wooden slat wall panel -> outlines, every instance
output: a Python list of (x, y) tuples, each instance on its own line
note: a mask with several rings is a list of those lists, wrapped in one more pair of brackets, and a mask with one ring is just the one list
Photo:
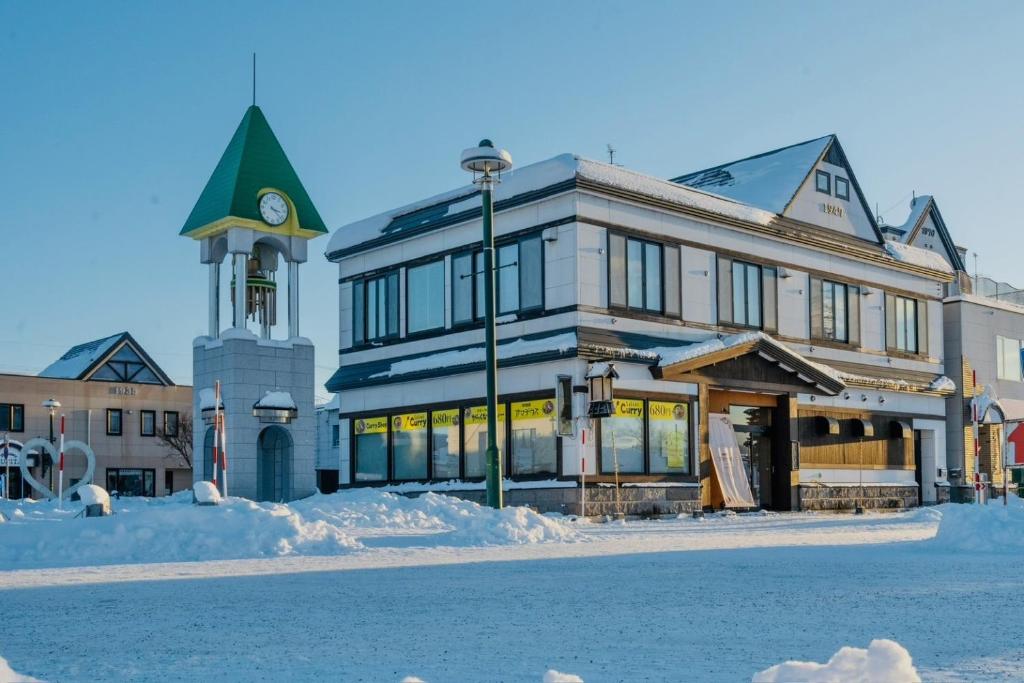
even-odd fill
[[(890, 439), (892, 415), (873, 415), (868, 412), (841, 412), (801, 408), (799, 422), (801, 468), (900, 469), (915, 469), (913, 439)], [(839, 421), (840, 435), (822, 435), (816, 419), (819, 415), (833, 417)], [(869, 420), (874, 427), (875, 436), (866, 438), (855, 436), (852, 418)]]

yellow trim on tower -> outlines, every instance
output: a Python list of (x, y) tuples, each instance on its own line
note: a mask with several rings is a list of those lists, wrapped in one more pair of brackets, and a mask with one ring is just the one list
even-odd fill
[(278, 226), (271, 226), (263, 221), (233, 216), (228, 216), (189, 232), (187, 236), (196, 240), (200, 240), (222, 233), (233, 227), (240, 227), (264, 233), (288, 237), (300, 237), (306, 239), (313, 239), (324, 234), (318, 231), (304, 229), (300, 226), (295, 206), (288, 194), (281, 190), (271, 187), (264, 187), (257, 192), (256, 201), (257, 205), (264, 194), (274, 192), (283, 197), (289, 208), (289, 215), (285, 222)]

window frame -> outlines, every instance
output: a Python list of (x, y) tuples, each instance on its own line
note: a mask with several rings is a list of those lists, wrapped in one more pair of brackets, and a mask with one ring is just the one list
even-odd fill
[[(421, 335), (427, 335), (446, 328), (446, 297), (444, 293), (446, 264), (446, 257), (443, 256), (410, 264), (404, 267), (405, 297), (401, 304), (405, 313), (405, 337), (414, 338)], [(436, 265), (441, 264), (441, 285), (442, 289), (441, 300), (441, 322), (437, 326), (414, 330), (410, 329), (410, 306), (411, 302), (409, 282), (411, 271)]]
[[(898, 352), (917, 355), (920, 348), (920, 331), (918, 327), (918, 307), (921, 302), (915, 298), (907, 297), (894, 293), (894, 303), (896, 307), (894, 318), (896, 326), (893, 348)], [(900, 325), (898, 321), (898, 314), (902, 308), (904, 319), (903, 331), (904, 345), (900, 346)], [(914, 334), (914, 348), (910, 348), (907, 342), (912, 323)], [(907, 315), (907, 304), (912, 304), (912, 315)]]
[[(607, 269), (608, 306), (609, 310), (625, 311), (649, 315), (676, 317), (681, 316), (681, 293), (678, 298), (680, 305), (680, 314), (666, 314), (667, 306), (666, 249), (671, 247), (678, 250), (678, 245), (649, 239), (610, 229), (607, 234), (624, 239), (623, 264), (623, 280), (624, 304), (614, 303), (611, 300), (612, 283), (611, 250), (607, 249)], [(630, 265), (629, 250), (631, 242), (639, 244), (640, 253), (640, 279), (639, 284), (641, 301), (639, 306), (630, 304)], [(659, 304), (657, 308), (653, 308), (648, 305), (648, 272), (648, 247), (656, 247), (658, 254), (658, 280)], [(676, 266), (677, 279), (681, 280), (681, 268)]]
[[(119, 408), (108, 408), (106, 411), (106, 435), (111, 436), (123, 436), (123, 409)], [(115, 413), (118, 418), (118, 429), (115, 431), (111, 429), (111, 418)]]
[[(109, 488), (111, 474), (114, 474), (115, 484), (120, 477), (120, 472), (140, 472), (144, 490), (148, 473), (151, 475), (150, 480), (152, 484), (152, 492), (148, 494), (144, 492), (140, 497), (156, 497), (156, 468), (128, 467), (109, 467), (105, 469), (105, 480)], [(109, 489), (111, 490), (118, 490), (119, 494), (122, 493), (119, 489)]]
[[(833, 179), (834, 181), (834, 196), (839, 199), (849, 201), (850, 199), (850, 180), (839, 175), (835, 175)], [(839, 188), (841, 182), (845, 188), (843, 193), (841, 195)]]
[[(178, 436), (180, 429), (180, 415), (178, 411), (163, 411), (163, 432), (165, 436), (175, 437)], [(174, 428), (173, 432), (168, 429), (168, 417), (172, 415), (174, 416)]]
[[(837, 281), (822, 279), (821, 306), (822, 340), (845, 344), (850, 344), (850, 336), (849, 285)], [(825, 289), (828, 285), (832, 287), (832, 309), (833, 313), (832, 320), (833, 331), (831, 337), (826, 331), (825, 298)], [(837, 326), (836, 306), (841, 297), (843, 303), (843, 328), (845, 333), (843, 338), (838, 337), (835, 331)], [(842, 292), (842, 297), (836, 295), (840, 288)]]
[[(140, 428), (140, 436), (147, 437), (156, 437), (156, 410), (139, 410)], [(147, 433), (145, 429), (145, 418), (148, 414), (152, 419), (152, 433)]]
[[(997, 380), (1015, 382), (1024, 382), (1024, 360), (1021, 356), (1021, 349), (1022, 345), (1021, 340), (1001, 335), (996, 335), (996, 352)], [(1008, 372), (1006, 366), (1006, 347), (1009, 342), (1016, 347), (1015, 359), (1016, 377), (1007, 376)]]
[[(832, 177), (830, 173), (820, 169), (816, 169), (815, 182), (815, 186), (816, 192), (832, 196)], [(825, 189), (822, 189), (821, 184), (822, 179), (824, 179), (825, 185)]]
[[(369, 347), (390, 340), (400, 338), (401, 332), (401, 307), (402, 303), (400, 275), (401, 268), (393, 268), (382, 272), (354, 279), (352, 283), (352, 347)], [(384, 311), (385, 331), (383, 335), (378, 334), (371, 338), (368, 334), (369, 325), (368, 286), (372, 282), (379, 282), (384, 284)], [(390, 280), (395, 277), (397, 302), (390, 302)], [(390, 324), (394, 307), (398, 308), (394, 333), (386, 331)], [(356, 295), (357, 287), (361, 288), (362, 301), (361, 309), (356, 307)], [(357, 314), (360, 309), (362, 313), (362, 322), (357, 325)], [(362, 339), (357, 338), (356, 333), (357, 329), (361, 329)], [(377, 316), (377, 309), (374, 307), (374, 316)]]
[[(642, 401), (643, 405), (642, 427), (643, 431), (643, 472), (620, 472), (620, 478), (641, 477), (655, 477), (665, 481), (688, 480), (695, 478), (696, 467), (695, 456), (697, 449), (695, 442), (695, 397), (691, 396), (625, 395), (616, 395), (617, 399)], [(687, 463), (687, 472), (652, 472), (651, 463), (650, 401), (662, 403), (677, 403), (687, 405), (687, 450), (685, 456)], [(606, 471), (603, 467), (603, 438), (604, 420), (598, 420), (594, 436), (597, 473), (599, 477), (614, 477), (614, 469)]]
[[(544, 310), (546, 305), (546, 243), (541, 232), (534, 232), (495, 242), (494, 253), (494, 274), (495, 316), (514, 315), (521, 315)], [(482, 322), (485, 316), (485, 310), (478, 310), (486, 284), (482, 275), (482, 247), (475, 246), (458, 250), (451, 255), (452, 265), (450, 278), (451, 292), (447, 299), (451, 307), (451, 328), (455, 329), (474, 326)], [(537, 240), (540, 248), (540, 302), (529, 306), (523, 307), (522, 242)], [(518, 300), (516, 309), (502, 312), (499, 255), (501, 249), (516, 245), (515, 267), (517, 275)], [(471, 315), (469, 319), (456, 320), (457, 277), (470, 279), (471, 303)], [(471, 269), (469, 275), (458, 275), (454, 264), (456, 259), (468, 256)], [(476, 270), (478, 256), (481, 262), (480, 271)]]
[[(732, 319), (730, 324), (737, 327), (754, 330), (763, 330), (765, 325), (764, 306), (764, 268), (761, 264), (733, 259), (731, 265), (733, 282), (732, 283)], [(756, 280), (758, 288), (758, 325), (753, 325), (748, 322), (750, 318), (748, 285), (749, 281), (748, 269), (756, 269), (757, 275)], [(735, 304), (736, 298), (736, 270), (739, 265), (743, 270), (744, 276), (742, 280), (743, 286), (744, 322), (738, 322)]]
[[(0, 431), (15, 433), (25, 433), (25, 419), (24, 404), (10, 403), (0, 403), (0, 409), (8, 413), (6, 414), (8, 428)], [(20, 428), (16, 428), (16, 415), (20, 415)]]

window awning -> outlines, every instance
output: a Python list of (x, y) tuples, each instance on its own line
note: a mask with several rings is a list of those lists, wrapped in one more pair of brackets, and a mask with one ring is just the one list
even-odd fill
[(869, 420), (860, 418), (852, 418), (854, 436), (869, 437), (873, 437), (875, 434), (874, 424)]
[(838, 435), (840, 432), (840, 426), (838, 420), (832, 417), (820, 415), (816, 417), (816, 424), (820, 435)]
[(913, 439), (913, 429), (909, 422), (898, 420), (893, 420), (890, 424), (892, 438)]

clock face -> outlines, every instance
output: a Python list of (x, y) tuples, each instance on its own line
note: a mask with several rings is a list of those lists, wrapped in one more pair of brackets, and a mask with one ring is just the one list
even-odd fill
[(264, 221), (270, 225), (275, 226), (281, 225), (287, 220), (289, 211), (288, 204), (281, 195), (275, 192), (269, 192), (260, 197), (259, 206), (260, 213)]

